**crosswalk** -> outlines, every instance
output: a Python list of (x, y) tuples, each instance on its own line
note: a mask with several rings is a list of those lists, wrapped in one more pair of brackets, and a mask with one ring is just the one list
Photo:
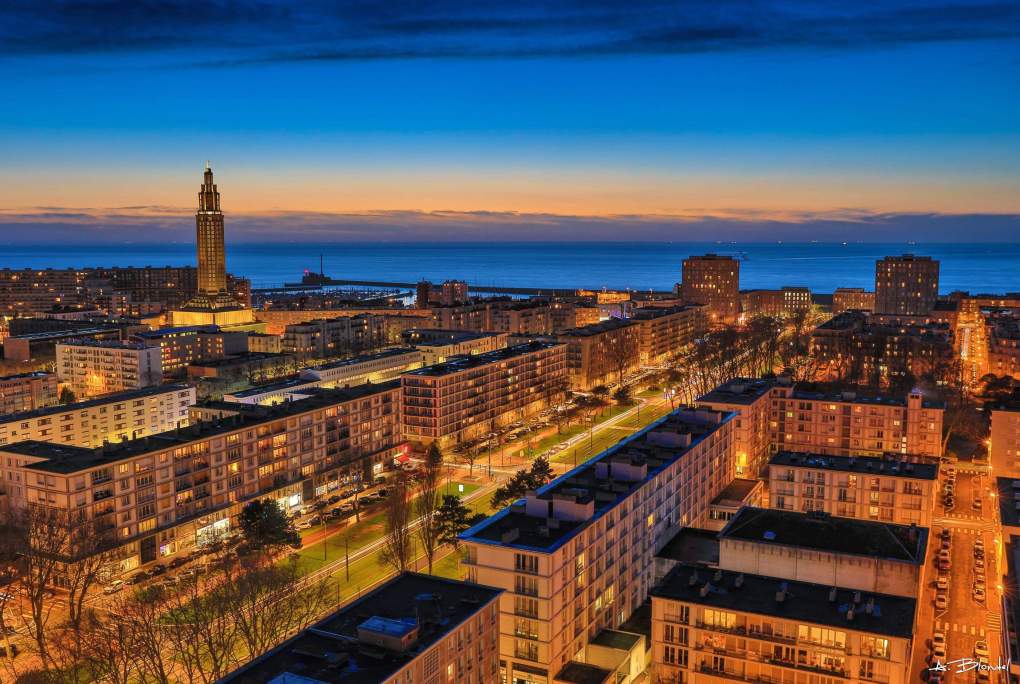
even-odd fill
[(1001, 612), (995, 611), (986, 611), (986, 627), (991, 632), (997, 632), (1001, 631), (1001, 627), (1002, 617)]
[(986, 628), (973, 625), (963, 624), (955, 622), (943, 621), (935, 620), (935, 629), (948, 634), (953, 633), (968, 635), (983, 638), (986, 636)]

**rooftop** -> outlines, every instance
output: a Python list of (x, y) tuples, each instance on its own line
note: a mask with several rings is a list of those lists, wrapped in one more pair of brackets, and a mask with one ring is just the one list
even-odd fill
[(919, 565), (924, 563), (928, 532), (927, 528), (836, 517), (821, 513), (802, 513), (763, 508), (745, 507), (736, 514), (719, 534), (721, 540), (749, 541), (761, 544), (789, 546), (843, 554), (874, 557)]
[[(883, 394), (876, 394), (877, 390), (873, 388), (862, 388), (821, 383), (805, 383), (795, 384), (791, 394), (791, 398), (820, 401), (830, 401), (834, 403), (846, 402), (858, 404), (867, 404), (906, 407), (908, 403), (906, 397)], [(926, 408), (943, 408), (944, 402), (932, 400), (924, 398), (922, 393), (922, 406)]]
[(354, 357), (331, 362), (310, 367), (304, 370), (313, 371), (319, 371), (328, 370), (361, 364), (387, 358), (416, 353), (418, 351), (411, 347), (396, 347), (373, 353), (361, 355)]
[(47, 459), (37, 463), (26, 465), (30, 469), (67, 474), (114, 463), (129, 458), (159, 451), (210, 438), (214, 436), (252, 427), (281, 418), (317, 410), (362, 397), (372, 393), (395, 390), (398, 384), (394, 381), (389, 383), (365, 385), (347, 389), (323, 390), (302, 399), (269, 406), (253, 406), (230, 402), (201, 402), (195, 407), (221, 409), (233, 413), (229, 418), (205, 421), (186, 427), (135, 439), (105, 445), (94, 449), (32, 440), (0, 447), (0, 452), (19, 454)]
[(719, 565), (719, 548), (718, 531), (687, 527), (678, 531), (655, 555), (656, 557), (693, 564)]
[(554, 678), (558, 682), (562, 682), (570, 684), (602, 684), (608, 680), (614, 673), (610, 670), (593, 665), (574, 661), (570, 661), (564, 665)]
[(638, 308), (634, 310), (631, 316), (631, 320), (646, 320), (659, 318), (694, 310), (700, 310), (706, 308), (701, 305), (659, 306), (651, 305)]
[[(85, 339), (74, 339), (82, 336), (108, 334), (120, 334), (119, 329), (115, 327), (97, 326), (98, 327), (79, 328), (64, 330), (49, 331), (10, 336), (8, 339), (15, 339), (33, 341), (62, 340), (67, 340), (76, 344), (91, 344), (96, 345), (96, 341)], [(116, 344), (122, 344), (116, 341), (110, 341)]]
[[(312, 681), (342, 684), (374, 684), (386, 680), (498, 597), (502, 590), (471, 583), (405, 572), (309, 628), (221, 680), (225, 683), (266, 684), (282, 674), (296, 675)], [(406, 651), (400, 652), (360, 639), (359, 629), (390, 626), (406, 626), (402, 633), (417, 629), (417, 638)]]
[(771, 391), (779, 382), (777, 378), (765, 379), (736, 378), (717, 387), (706, 394), (698, 398), (697, 403), (717, 403), (750, 405)]
[(133, 336), (142, 339), (160, 339), (169, 336), (188, 335), (201, 333), (214, 334), (220, 332), (220, 328), (215, 325), (199, 325), (195, 326), (184, 326), (163, 328), (135, 333)]
[(621, 319), (611, 318), (601, 322), (571, 329), (558, 333), (557, 337), (561, 338), (566, 337), (588, 337), (631, 326), (636, 325), (637, 321)]
[(997, 477), (996, 482), (1001, 525), (1011, 527), (1020, 527), (1020, 479), (1016, 479), (1004, 477)]
[[(38, 378), (45, 378), (51, 375), (49, 373), (41, 371), (31, 371), (33, 372), (28, 372), (4, 376), (0, 376), (0, 382), (23, 380)], [(55, 375), (53, 375), (54, 379), (55, 381)]]
[(235, 365), (240, 365), (260, 361), (286, 360), (292, 357), (290, 354), (267, 352), (237, 352), (223, 358), (199, 361), (195, 361), (189, 365), (193, 367), (212, 368), (229, 367)]
[(85, 410), (97, 406), (105, 406), (152, 396), (189, 390), (190, 386), (186, 384), (171, 384), (167, 385), (158, 385), (104, 395), (99, 398), (67, 404), (44, 407), (28, 411), (0, 416), (0, 422), (7, 423), (58, 414)]
[[(77, 346), (116, 349), (135, 350), (141, 350), (151, 348), (155, 349), (155, 346), (141, 342), (126, 341), (120, 340), (112, 340), (72, 339), (61, 346)], [(77, 335), (94, 332), (92, 329), (74, 331)], [(110, 329), (95, 329), (95, 332), (110, 332)], [(41, 333), (40, 336), (53, 335), (58, 335), (55, 333)]]
[(821, 454), (780, 451), (770, 459), (769, 464), (774, 465), (820, 469), (877, 475), (885, 475), (916, 479), (937, 480), (938, 466), (935, 462), (905, 460), (898, 456), (888, 458), (877, 456), (833, 456)]
[(412, 328), (404, 331), (401, 335), (403, 341), (416, 347), (436, 347), (493, 337), (502, 333), (464, 331), (462, 330), (440, 329), (426, 329)]
[(544, 341), (533, 341), (511, 346), (501, 349), (474, 355), (460, 355), (452, 356), (445, 362), (410, 371), (404, 375), (413, 376), (442, 376), (467, 370), (522, 356), (533, 352), (550, 349), (561, 345), (559, 343)]
[[(622, 502), (662, 471), (680, 459), (732, 418), (736, 414), (692, 409), (678, 409), (542, 487), (532, 496), (536, 499), (549, 500), (560, 497), (593, 506), (593, 514), (584, 520), (564, 520), (528, 514), (520, 502), (503, 509), (460, 535), (465, 540), (539, 551), (548, 553), (554, 551), (580, 531)], [(631, 468), (631, 472), (644, 473), (642, 478), (616, 477), (605, 471), (616, 464)]]
[(856, 592), (824, 585), (721, 570), (709, 571), (702, 567), (681, 564), (675, 567), (650, 593), (653, 598), (676, 600), (694, 604), (811, 624), (851, 629), (891, 637), (911, 639), (917, 605), (915, 599), (884, 594)]
[(739, 506), (743, 504), (746, 500), (755, 490), (761, 486), (761, 482), (757, 480), (738, 478), (734, 478), (713, 500), (713, 505), (726, 505)]

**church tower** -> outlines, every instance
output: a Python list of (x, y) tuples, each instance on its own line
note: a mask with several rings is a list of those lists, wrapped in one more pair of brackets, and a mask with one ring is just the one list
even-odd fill
[(206, 162), (203, 182), (198, 194), (198, 209), (196, 214), (197, 272), (197, 294), (182, 310), (172, 312), (173, 325), (203, 325), (207, 324), (228, 325), (246, 324), (253, 320), (252, 312), (241, 305), (227, 290), (224, 229), (224, 218), (221, 210), (220, 197), (210, 164)]

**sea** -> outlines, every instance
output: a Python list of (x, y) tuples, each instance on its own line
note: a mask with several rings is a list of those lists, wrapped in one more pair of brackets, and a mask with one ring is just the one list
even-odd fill
[[(963, 290), (975, 293), (1020, 292), (1020, 243), (993, 244), (985, 243), (785, 243), (687, 242), (535, 242), (420, 243), (251, 243), (227, 244), (227, 268), (231, 273), (250, 278), (255, 288), (268, 288), (299, 281), (306, 269), (318, 273), (321, 261), (324, 274), (339, 279), (409, 282), (452, 279), (466, 280), (471, 286), (608, 289), (667, 290), (680, 280), (683, 258), (708, 252), (740, 258), (740, 284), (742, 289), (806, 286), (815, 292), (831, 292), (838, 287), (861, 287), (873, 290), (875, 261), (883, 256), (907, 253), (929, 256), (940, 261), (940, 292)], [(0, 248), (0, 268), (53, 268), (103, 266), (188, 265), (196, 262), (193, 244), (58, 245), (38, 245)]]

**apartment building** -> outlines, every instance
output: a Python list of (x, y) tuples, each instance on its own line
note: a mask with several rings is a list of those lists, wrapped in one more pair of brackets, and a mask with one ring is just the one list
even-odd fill
[(833, 294), (832, 307), (832, 314), (838, 314), (850, 310), (857, 310), (869, 312), (874, 311), (875, 305), (875, 293), (867, 291), (862, 288), (836, 288)]
[(406, 572), (390, 580), (222, 679), (223, 684), (280, 684), (287, 682), (306, 684), (326, 684), (330, 682), (355, 684), (500, 684), (497, 647), (499, 637), (498, 604), (502, 590), (471, 583)]
[(903, 399), (887, 395), (871, 396), (848, 391), (827, 391), (823, 386), (807, 383), (793, 383), (784, 378), (758, 380), (738, 378), (720, 386), (697, 400), (697, 405), (718, 410), (734, 411), (739, 414), (735, 431), (738, 475), (751, 478), (763, 474), (771, 454), (781, 450), (839, 456), (863, 455), (882, 456), (891, 454), (938, 458), (942, 453), (942, 425), (944, 409), (940, 403), (926, 400), (920, 392), (912, 391)]
[(369, 477), (405, 449), (400, 441), (399, 384), (393, 383), (342, 390), (321, 390), (305, 399), (267, 408), (221, 403), (192, 407), (192, 426), (94, 448), (35, 441), (0, 446), (0, 467), (9, 503), (17, 507), (41, 504), (68, 511), (78, 511), (94, 522), (99, 532), (115, 535), (120, 543), (116, 573), (191, 550), (230, 529), (244, 504), (254, 498), (272, 498), (289, 511), (321, 494)]
[(314, 388), (336, 388), (353, 387), (369, 383), (383, 382), (394, 378), (404, 372), (422, 367), (422, 353), (412, 348), (395, 348), (301, 369), (297, 376), (225, 394), (223, 400), (248, 404), (272, 404), (287, 401)]
[(928, 529), (914, 525), (904, 525), (832, 516), (821, 512), (801, 513), (768, 508), (745, 507), (741, 509), (719, 534), (719, 565), (721, 569), (820, 584), (824, 586), (918, 598), (926, 588), (925, 577)]
[(935, 381), (943, 380), (953, 369), (957, 354), (957, 345), (951, 324), (942, 322), (925, 322), (919, 319), (912, 322), (872, 322), (867, 313), (856, 311), (845, 311), (812, 330), (810, 343), (811, 353), (820, 365), (819, 375), (829, 380), (867, 384), (875, 386), (912, 381), (916, 378), (929, 378)]
[(58, 392), (57, 379), (54, 374), (42, 372), (32, 372), (0, 377), (0, 417), (10, 414), (34, 410), (54, 405), (58, 402)]
[(769, 462), (769, 488), (771, 507), (782, 510), (805, 512), (819, 511), (836, 516), (931, 528), (937, 488), (938, 465), (936, 461), (901, 460), (897, 457), (837, 456), (781, 451), (772, 456)]
[(78, 398), (95, 397), (110, 393), (142, 388), (161, 383), (163, 376), (161, 346), (137, 342), (77, 340), (56, 345), (56, 368), (58, 380), (67, 384)]
[(994, 294), (971, 294), (967, 292), (954, 292), (949, 295), (949, 299), (958, 303), (958, 310), (956, 330), (958, 350), (964, 365), (965, 378), (973, 383), (989, 372), (988, 357), (989, 337), (992, 332), (988, 325), (998, 317), (998, 312), (1009, 312), (1015, 316), (1020, 309), (1020, 293)]
[(757, 316), (767, 316), (777, 318), (784, 318), (805, 314), (810, 311), (812, 304), (812, 296), (808, 287), (791, 287), (787, 286), (777, 290), (758, 289), (752, 290), (745, 290), (740, 292), (741, 316), (743, 320), (749, 320)]
[(51, 361), (55, 359), (57, 345), (61, 343), (71, 343), (81, 340), (104, 341), (119, 341), (122, 336), (121, 329), (104, 325), (94, 325), (69, 329), (10, 335), (3, 340), (3, 358), (9, 361), (33, 361), (40, 362)]
[(465, 305), (436, 307), (432, 308), (432, 327), (441, 329), (464, 330), (479, 332), (502, 332), (511, 335), (547, 335), (578, 326), (598, 315), (598, 308), (581, 306), (572, 302), (552, 301), (545, 298), (533, 298), (525, 300), (515, 300), (507, 298), (492, 298)]
[(287, 325), (281, 340), (281, 348), (283, 352), (296, 354), (304, 357), (327, 358), (374, 349), (383, 346), (386, 342), (386, 322), (384, 317), (371, 314), (360, 314), (327, 319), (317, 319), (301, 323)]
[(708, 254), (702, 256), (692, 256), (684, 260), (682, 266), (682, 281), (680, 287), (680, 295), (686, 302), (706, 305), (710, 323), (736, 323), (740, 312), (739, 278), (740, 262), (733, 257)]
[(273, 334), (254, 332), (247, 332), (247, 346), (246, 351), (250, 353), (254, 353), (277, 354), (282, 353), (282, 336)]
[(453, 356), (477, 354), (498, 350), (507, 346), (509, 333), (483, 333), (461, 330), (429, 329), (410, 328), (401, 334), (402, 343), (422, 353), (424, 365), (432, 365), (443, 362)]
[[(599, 323), (565, 331), (556, 336), (557, 341), (566, 344), (570, 384), (571, 389), (586, 391), (600, 385), (610, 386), (619, 383), (628, 375), (639, 370), (641, 359), (642, 323), (632, 320), (610, 319)], [(650, 343), (649, 350), (655, 349), (658, 343)]]
[(401, 377), (404, 432), (407, 439), (425, 444), (436, 442), (442, 447), (487, 433), (498, 427), (526, 418), (561, 400), (567, 385), (566, 346), (554, 342), (536, 341), (476, 355), (453, 357), (443, 363), (406, 372)]
[(985, 371), (1000, 377), (1007, 376), (1020, 380), (1020, 310), (1015, 311), (1011, 310), (1007, 312), (988, 313), (985, 317), (985, 327), (987, 344), (986, 363)]
[(233, 354), (246, 352), (248, 347), (247, 333), (222, 331), (218, 326), (192, 326), (164, 328), (138, 333), (132, 336), (132, 340), (150, 346), (160, 347), (162, 372), (168, 376), (183, 370), (192, 363), (220, 359)]
[(469, 580), (505, 589), (500, 602), (500, 664), (503, 681), (530, 684), (577, 681), (569, 676), (583, 671), (588, 682), (631, 682), (642, 668), (635, 668), (635, 653), (639, 651), (643, 661), (644, 639), (629, 640), (627, 648), (603, 649), (606, 634), (613, 635), (644, 601), (653, 583), (655, 553), (680, 529), (705, 517), (712, 501), (728, 485), (733, 473), (732, 414), (682, 408), (661, 419), (460, 535), (467, 552), (461, 564)]
[(991, 427), (989, 451), (991, 468), (997, 476), (1020, 479), (1020, 394), (1011, 399), (993, 403), (989, 407), (991, 418)]
[(87, 447), (98, 447), (108, 442), (117, 442), (164, 432), (188, 424), (188, 409), (196, 400), (196, 389), (186, 384), (156, 386), (105, 395), (101, 398), (0, 416), (0, 446), (24, 441), (33, 440)]
[(651, 306), (639, 308), (633, 311), (630, 320), (640, 324), (640, 364), (645, 365), (656, 365), (669, 361), (706, 331), (707, 325), (706, 307), (695, 305), (662, 307)]
[(833, 684), (840, 682), (882, 682), (886, 684), (907, 684), (912, 652), (912, 638), (918, 602), (911, 598), (874, 592), (865, 593), (826, 585), (740, 571), (721, 570), (711, 571), (691, 565), (679, 565), (651, 592), (652, 614), (652, 682), (659, 684), (729, 684), (734, 681)]
[(884, 314), (926, 315), (933, 309), (938, 296), (939, 272), (939, 262), (928, 257), (905, 254), (901, 256), (890, 256), (876, 261), (875, 280), (875, 313)]

